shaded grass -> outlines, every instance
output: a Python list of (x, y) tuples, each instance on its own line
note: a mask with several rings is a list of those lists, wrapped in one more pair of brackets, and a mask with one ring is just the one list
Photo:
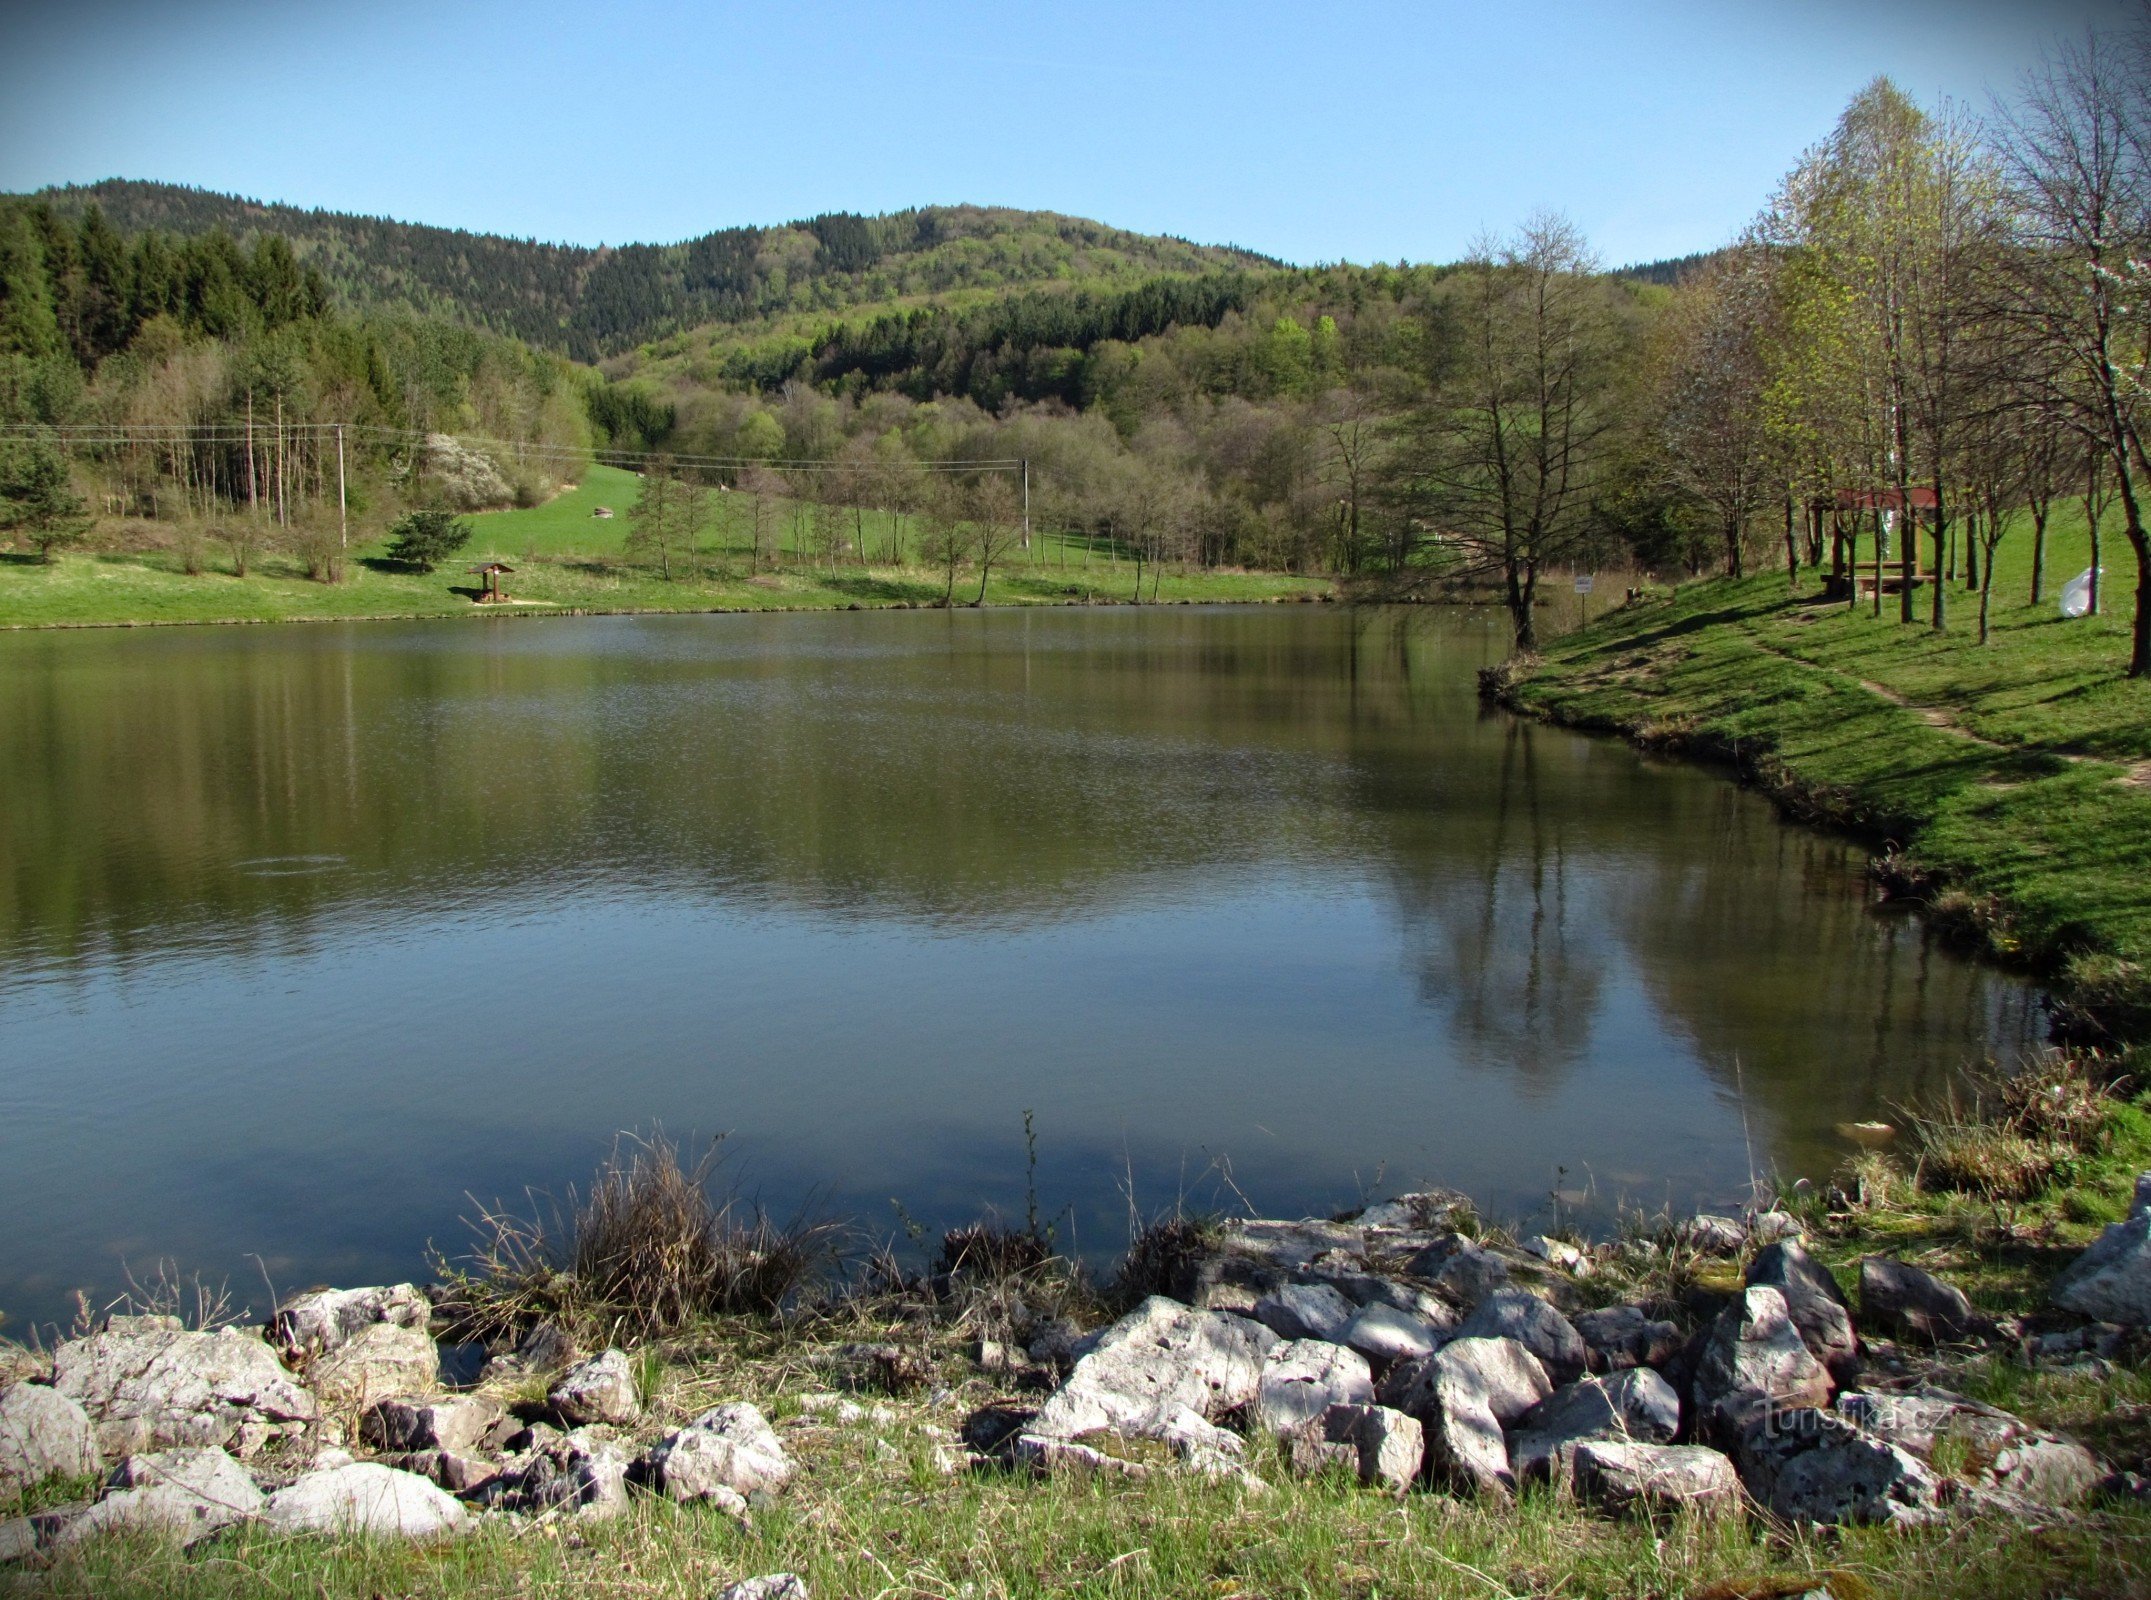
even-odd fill
[[(1670, 597), (1626, 607), (1549, 647), (1543, 660), (1518, 672), (1503, 696), (1513, 705), (1569, 724), (1621, 732), (1648, 744), (1733, 760), (1797, 814), (1848, 826), (1893, 851), (1892, 881), (1998, 954), (2062, 982), (2069, 998), (2127, 1037), (2151, 1030), (2151, 793), (2135, 763), (2151, 761), (2151, 683), (2125, 680), (2126, 616), (2060, 622), (2051, 607), (2023, 604), (2024, 574), (2006, 560), (1998, 567), (1995, 642), (1978, 645), (1961, 594), (1950, 634), (1788, 596), (1784, 575), (1688, 584)], [(2077, 571), (2079, 530), (2058, 530), (2049, 569), (2057, 576)]]

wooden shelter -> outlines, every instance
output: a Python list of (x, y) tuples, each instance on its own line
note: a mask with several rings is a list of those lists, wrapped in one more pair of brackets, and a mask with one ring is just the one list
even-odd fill
[(509, 598), (501, 584), (501, 577), (514, 571), (513, 566), (497, 561), (489, 561), (468, 569), (472, 574), (482, 577), (482, 591), (476, 598), (479, 604), (505, 602)]
[[(1810, 501), (1810, 513), (1819, 525), (1826, 516), (1832, 529), (1832, 564), (1822, 592), (1829, 598), (1858, 600), (1884, 594), (1896, 594), (1929, 581), (1930, 575), (1919, 568), (1919, 518), (1936, 516), (1939, 506), (1938, 492), (1932, 485), (1912, 485), (1902, 491), (1893, 486), (1873, 489), (1840, 489)], [(1861, 521), (1872, 519), (1876, 551), (1864, 565), (1855, 558)], [(1880, 553), (1879, 538), (1885, 515), (1892, 517), (1897, 537), (1910, 542), (1885, 557)], [(1907, 552), (1912, 557), (1909, 578), (1902, 559)]]

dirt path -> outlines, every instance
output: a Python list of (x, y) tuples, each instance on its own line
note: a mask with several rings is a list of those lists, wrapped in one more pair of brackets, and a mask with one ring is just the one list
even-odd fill
[[(2112, 769), (2123, 783), (2151, 790), (2151, 758), (2128, 763), (2036, 745), (2015, 745), (1983, 736), (1964, 726), (1955, 714), (1945, 708), (1915, 703), (1895, 688), (1872, 680), (1852, 678), (1860, 687), (1891, 704), (1914, 713), (1926, 724), (1996, 751), (2048, 754), (2075, 764)], [(1749, 635), (1759, 649), (1791, 664), (1841, 677), (1849, 675), (1771, 644), (1749, 628)]]

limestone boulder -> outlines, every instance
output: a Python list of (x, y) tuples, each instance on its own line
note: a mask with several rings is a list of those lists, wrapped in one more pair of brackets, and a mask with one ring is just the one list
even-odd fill
[(309, 1365), (307, 1377), (325, 1405), (362, 1412), (378, 1400), (395, 1397), (423, 1397), (439, 1393), (439, 1357), (434, 1343), (424, 1330), (392, 1322), (372, 1322), (361, 1326)]
[(500, 1402), (488, 1395), (464, 1394), (432, 1397), (396, 1397), (376, 1402), (361, 1417), (360, 1434), (362, 1441), (375, 1450), (402, 1452), (441, 1451), (464, 1453), (475, 1451), (506, 1415)]
[(2151, 1326), (2151, 1172), (2138, 1175), (2130, 1213), (2121, 1222), (2109, 1226), (2054, 1282), (2049, 1295), (2057, 1306), (2101, 1321), (2133, 1327)]
[(1562, 1449), (1585, 1440), (1613, 1440), (1652, 1444), (1668, 1444), (1678, 1435), (1682, 1414), (1678, 1395), (1665, 1380), (1649, 1368), (1634, 1368), (1606, 1377), (1585, 1377), (1559, 1388), (1517, 1420), (1509, 1440), (1510, 1465), (1517, 1483), (1550, 1477)]
[(1652, 1317), (1640, 1306), (1621, 1304), (1578, 1314), (1571, 1322), (1585, 1345), (1587, 1370), (1596, 1373), (1608, 1373), (1641, 1366), (1659, 1368), (1671, 1360), (1682, 1348), (1686, 1338), (1677, 1323)]
[(268, 1498), (265, 1525), (278, 1533), (353, 1534), (375, 1538), (428, 1539), (457, 1533), (467, 1525), (469, 1515), (463, 1504), (423, 1477), (374, 1463), (353, 1463), (308, 1472)]
[(174, 1446), (226, 1446), (246, 1424), (270, 1429), (311, 1422), (318, 1414), (314, 1396), (291, 1377), (264, 1341), (234, 1328), (207, 1333), (185, 1331), (176, 1326), (120, 1326), (117, 1319), (106, 1331), (62, 1343), (54, 1353), (54, 1390), (79, 1404), (94, 1426), (100, 1452), (108, 1459)]
[(1798, 1241), (1786, 1237), (1763, 1247), (1751, 1261), (1746, 1276), (1747, 1285), (1775, 1287), (1785, 1300), (1789, 1316), (1811, 1354), (1840, 1382), (1848, 1380), (1857, 1369), (1859, 1346), (1849, 1306), (1833, 1275), (1810, 1255)]
[(1553, 1391), (1542, 1365), (1521, 1343), (1505, 1338), (1460, 1338), (1391, 1375), (1380, 1392), (1381, 1402), (1415, 1417), (1424, 1425), (1428, 1470), (1465, 1491), (1504, 1497), (1516, 1488), (1504, 1432)]
[(1616, 1439), (1585, 1439), (1565, 1447), (1554, 1470), (1584, 1502), (1615, 1513), (1636, 1511), (1664, 1513), (1682, 1510), (1734, 1510), (1744, 1502), (1741, 1482), (1730, 1458), (1708, 1447), (1655, 1444)]
[(1693, 1388), (1699, 1435), (1708, 1442), (1730, 1444), (1740, 1439), (1750, 1424), (1781, 1410), (1827, 1406), (1834, 1388), (1826, 1368), (1813, 1356), (1792, 1320), (1783, 1294), (1774, 1287), (1749, 1286), (1716, 1320), (1697, 1360)]
[(1251, 1316), (1285, 1340), (1321, 1340), (1341, 1344), (1344, 1331), (1355, 1313), (1355, 1304), (1336, 1288), (1324, 1283), (1282, 1285), (1256, 1301)]
[(1341, 1343), (1381, 1367), (1433, 1353), (1448, 1337), (1447, 1332), (1424, 1318), (1378, 1300), (1359, 1309), (1341, 1332)]
[(1456, 1338), (1511, 1338), (1532, 1352), (1555, 1384), (1565, 1384), (1581, 1376), (1586, 1369), (1588, 1349), (1574, 1325), (1547, 1300), (1520, 1288), (1500, 1288), (1490, 1293), (1456, 1329)]
[(1735, 1219), (1718, 1215), (1699, 1213), (1684, 1220), (1675, 1231), (1678, 1241), (1701, 1254), (1717, 1256), (1736, 1256), (1746, 1246), (1747, 1230)]
[(89, 1416), (76, 1399), (46, 1385), (24, 1382), (0, 1388), (0, 1495), (19, 1491), (53, 1476), (83, 1477), (102, 1471), (103, 1461)]
[(109, 1491), (83, 1514), (69, 1522), (52, 1541), (54, 1548), (65, 1548), (114, 1531), (161, 1534), (191, 1541), (262, 1515), (266, 1499), (244, 1466), (223, 1450), (215, 1447), (181, 1447), (129, 1456), (114, 1470)]
[(1943, 1483), (1913, 1453), (1870, 1433), (1839, 1413), (1813, 1408), (1794, 1408), (1761, 1414), (1748, 1423), (1735, 1454), (1745, 1488), (1757, 1504), (1792, 1523), (1926, 1527), (1945, 1517)]
[(1979, 1329), (1979, 1320), (1966, 1296), (1954, 1286), (1914, 1266), (1887, 1257), (1869, 1256), (1861, 1262), (1860, 1293), (1862, 1316), (1873, 1329), (1931, 1345), (1970, 1339)]
[(641, 1416), (641, 1398), (631, 1363), (624, 1352), (611, 1348), (569, 1369), (547, 1392), (547, 1403), (559, 1419), (571, 1428), (597, 1423), (627, 1426)]
[(796, 1469), (766, 1417), (752, 1404), (737, 1402), (716, 1406), (654, 1444), (633, 1464), (633, 1479), (679, 1503), (713, 1501), (732, 1509), (744, 1509), (746, 1495), (782, 1492)]
[(1310, 1339), (1281, 1342), (1270, 1351), (1262, 1371), (1253, 1408), (1255, 1426), (1281, 1436), (1324, 1414), (1331, 1406), (1372, 1404), (1375, 1395), (1368, 1361), (1356, 1352), (1340, 1345)]
[(387, 1286), (312, 1291), (289, 1300), (276, 1313), (268, 1327), (268, 1340), (290, 1359), (310, 1359), (341, 1347), (362, 1329), (377, 1324), (387, 1324), (423, 1332), (429, 1325), (433, 1307), (425, 1294), (411, 1283)]
[(1360, 1483), (1401, 1493), (1413, 1486), (1424, 1468), (1425, 1432), (1420, 1421), (1399, 1411), (1373, 1404), (1338, 1404), (1301, 1424), (1284, 1437), (1287, 1460), (1293, 1472), (1305, 1476), (1336, 1467), (1352, 1473)]
[(1248, 1473), (1242, 1465), (1246, 1445), (1239, 1435), (1219, 1427), (1186, 1406), (1173, 1405), (1122, 1425), (1097, 1428), (1066, 1438), (1023, 1431), (1012, 1439), (1009, 1454), (1014, 1463), (1043, 1473), (1076, 1472), (1143, 1478), (1165, 1467), (1214, 1478), (1236, 1480), (1249, 1489), (1262, 1487), (1261, 1480)]
[(1104, 1333), (1024, 1430), (1037, 1437), (1069, 1440), (1100, 1431), (1143, 1431), (1145, 1425), (1179, 1409), (1210, 1420), (1255, 1401), (1268, 1354), (1278, 1342), (1276, 1335), (1261, 1324), (1228, 1312), (1200, 1311), (1161, 1297), (1152, 1297)]
[(1839, 1395), (1834, 1409), (1864, 1433), (1898, 1447), (1932, 1468), (1938, 1447), (1947, 1443), (1952, 1473), (1975, 1488), (1997, 1491), (2019, 1502), (2048, 1507), (2074, 1507), (2089, 1498), (2104, 1472), (2092, 1453), (2074, 1441), (2037, 1429), (2011, 1413), (1932, 1388), (1905, 1393)]
[(584, 1520), (600, 1520), (619, 1515), (628, 1508), (628, 1483), (635, 1464), (626, 1449), (597, 1428), (580, 1428), (561, 1436), (548, 1438), (514, 1465), (483, 1484), (480, 1497), (484, 1503), (522, 1511), (567, 1510)]
[(809, 1589), (804, 1580), (791, 1573), (776, 1573), (751, 1578), (730, 1584), (717, 1592), (716, 1600), (810, 1600)]

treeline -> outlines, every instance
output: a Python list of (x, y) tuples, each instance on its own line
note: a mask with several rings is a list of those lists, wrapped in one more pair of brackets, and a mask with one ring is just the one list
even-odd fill
[[(243, 247), (219, 232), (186, 239), (152, 232), (124, 239), (93, 206), (72, 220), (37, 202), (0, 201), (0, 517), (47, 554), (105, 522), (122, 531), (135, 519), (179, 530), (186, 550), (212, 539), (231, 542), (241, 571), (251, 550), (279, 540), (301, 550), (317, 576), (335, 577), (351, 509), (421, 502), (471, 507), (536, 502), (575, 470), (576, 453), (604, 440), (591, 426), (587, 394), (603, 387), (590, 373), (519, 343), (434, 318), (341, 315), (332, 306), (321, 278), (274, 235)], [(482, 456), (446, 438), (460, 432), (505, 441), (507, 448)]]
[(681, 243), (591, 247), (557, 245), (251, 201), (180, 186), (115, 180), (45, 192), (40, 198), (65, 215), (99, 207), (120, 231), (285, 239), (350, 310), (448, 316), (589, 362), (693, 326), (835, 310), (911, 296), (1039, 283), (1249, 269), (1275, 265), (1252, 253), (1136, 234), (1057, 214), (974, 207), (927, 208), (871, 217), (835, 212), (772, 228), (730, 228)]

